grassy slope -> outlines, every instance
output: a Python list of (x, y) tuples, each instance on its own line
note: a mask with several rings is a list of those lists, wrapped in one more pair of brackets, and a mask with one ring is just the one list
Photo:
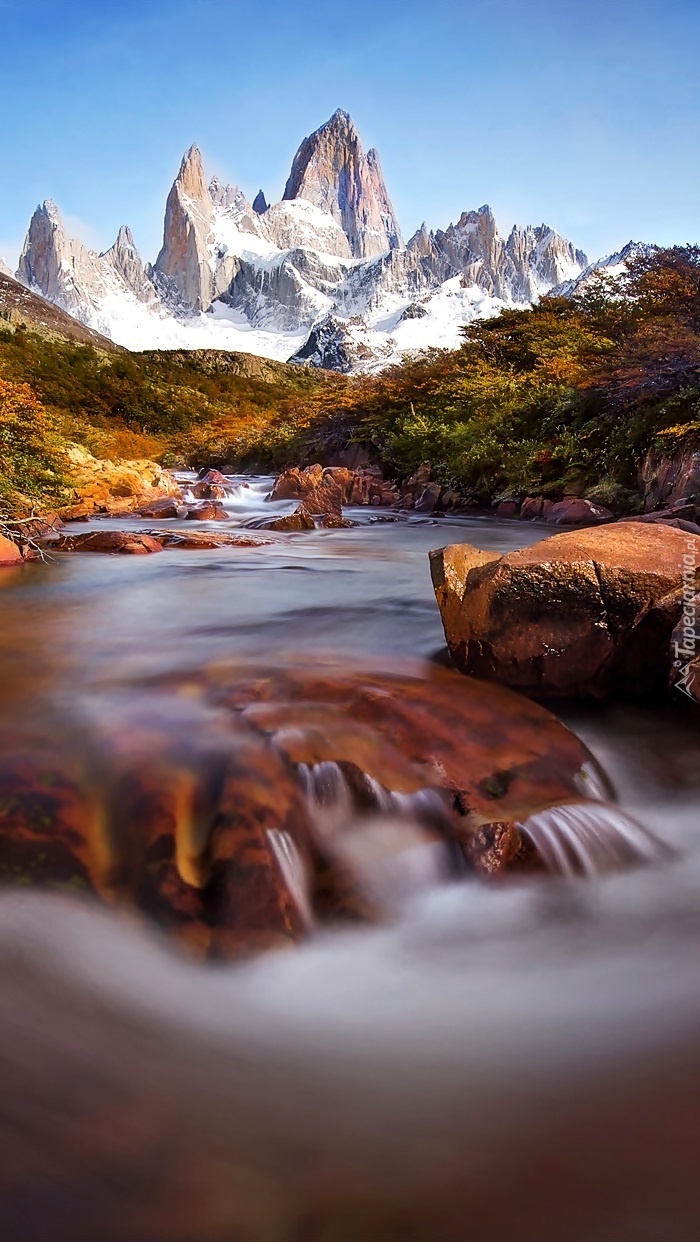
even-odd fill
[(75, 439), (101, 457), (153, 457), (161, 461), (274, 467), (331, 455), (351, 439), (368, 445), (375, 458), (396, 474), (408, 473), (423, 460), (431, 461), (440, 480), (485, 499), (501, 493), (596, 491), (601, 499), (634, 487), (637, 461), (652, 443), (668, 449), (700, 437), (700, 249), (685, 246), (640, 259), (623, 281), (610, 288), (603, 281), (577, 300), (545, 299), (531, 311), (506, 311), (496, 319), (469, 325), (462, 348), (454, 352), (434, 351), (375, 376), (352, 379), (239, 354), (216, 351), (126, 353), (88, 330), (4, 278), (16, 303), (4, 312), (0, 287), (0, 495), (6, 509), (29, 503), (56, 503), (71, 481), (62, 476), (61, 445)]

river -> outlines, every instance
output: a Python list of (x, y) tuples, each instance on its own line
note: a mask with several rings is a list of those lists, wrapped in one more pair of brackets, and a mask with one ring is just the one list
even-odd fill
[[(24, 1171), (23, 1236), (34, 1242), (65, 1207), (73, 1241), (124, 1237), (207, 1242), (227, 1239), (460, 1242), (525, 1242), (689, 1242), (697, 1237), (697, 1119), (700, 1114), (700, 735), (696, 710), (679, 699), (665, 705), (556, 703), (552, 708), (587, 744), (615, 786), (621, 806), (672, 848), (675, 857), (657, 867), (599, 879), (543, 880), (492, 889), (453, 884), (429, 893), (392, 926), (323, 935), (306, 947), (217, 973), (182, 962), (161, 945), (109, 916), (51, 898), (7, 895), (0, 904), (0, 1051), (12, 1089), (0, 1109), (0, 1146), (22, 1167), (17, 1118), (54, 1155), (36, 1182)], [(428, 568), (428, 550), (460, 539), (503, 552), (551, 534), (547, 527), (479, 516), (401, 519), (377, 510), (348, 510), (356, 528), (270, 536), (265, 546), (120, 557), (62, 554), (1, 578), (0, 694), (5, 734), (61, 725), (61, 706), (103, 685), (180, 671), (226, 656), (271, 665), (292, 655), (389, 668), (406, 659), (426, 671), (445, 654)], [(265, 501), (272, 479), (236, 478), (225, 530), (295, 507)], [(156, 1208), (138, 1233), (128, 1212), (135, 1174), (129, 1157), (113, 1165), (123, 1125), (139, 1161), (152, 1171)], [(78, 1149), (61, 1154), (66, 1074), (76, 1091), (75, 1048), (94, 1072), (74, 1108)], [(114, 1089), (152, 1113), (153, 1125), (136, 1125), (125, 1102), (105, 1137), (93, 1114)], [(173, 1135), (164, 1149), (183, 1186), (162, 1188), (154, 1170), (164, 1129)], [(93, 1199), (64, 1189), (79, 1183), (91, 1134), (95, 1142)], [(112, 520), (110, 527), (164, 529), (178, 523)], [(31, 1066), (44, 1065), (40, 1088)]]

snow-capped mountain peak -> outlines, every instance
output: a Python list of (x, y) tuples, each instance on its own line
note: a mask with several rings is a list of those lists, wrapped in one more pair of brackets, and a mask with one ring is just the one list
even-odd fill
[(241, 189), (206, 176), (201, 153), (196, 144), (187, 149), (166, 201), (163, 246), (153, 267), (142, 262), (129, 229), (123, 225), (113, 246), (99, 255), (68, 236), (56, 206), (48, 200), (33, 215), (18, 269), (18, 278), (87, 324), (130, 348), (205, 347), (241, 349), (277, 358), (292, 357), (331, 366), (372, 367), (427, 345), (457, 346), (463, 324), (507, 305), (527, 305), (552, 288), (579, 277), (589, 261), (549, 226), (516, 227), (502, 237), (489, 205), (464, 213), (444, 230), (430, 231), (425, 223), (404, 246), (375, 150), (365, 151), (350, 115), (340, 110), (298, 147), (282, 201), (270, 206), (261, 190), (252, 204)]
[(353, 255), (358, 258), (370, 257), (402, 246), (401, 234), (384, 181), (377, 153), (373, 148), (365, 155), (358, 131), (349, 115), (340, 109), (327, 122), (303, 141), (296, 154), (283, 196), (285, 200), (307, 199), (334, 218), (345, 232)]

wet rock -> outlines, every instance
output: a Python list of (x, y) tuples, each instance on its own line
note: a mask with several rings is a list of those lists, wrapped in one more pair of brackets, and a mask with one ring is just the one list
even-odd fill
[(561, 501), (553, 504), (543, 516), (548, 523), (563, 525), (595, 525), (614, 520), (614, 514), (608, 509), (589, 500), (576, 497), (566, 497)]
[(230, 482), (222, 472), (216, 469), (204, 468), (198, 472), (198, 482), (208, 485), (225, 487)]
[(162, 544), (164, 548), (173, 548), (199, 550), (215, 549), (228, 546), (245, 547), (265, 546), (272, 542), (263, 538), (245, 534), (213, 531), (188, 531), (175, 530), (167, 532), (158, 532), (154, 535)]
[(442, 508), (446, 510), (456, 509), (460, 508), (463, 502), (460, 493), (452, 489), (446, 489), (442, 496), (441, 503)]
[(82, 534), (61, 536), (52, 544), (53, 548), (60, 551), (136, 555), (143, 555), (163, 551), (162, 543), (146, 533), (123, 531), (93, 531)]
[(228, 520), (228, 515), (225, 509), (214, 501), (209, 502), (203, 501), (194, 506), (189, 507), (185, 514), (185, 519), (191, 521), (224, 521)]
[(192, 488), (192, 494), (196, 499), (207, 500), (218, 500), (225, 499), (228, 493), (226, 487), (216, 483), (211, 483), (202, 481), (195, 484)]
[(439, 504), (442, 491), (441, 487), (438, 483), (432, 482), (426, 485), (414, 503), (416, 511), (428, 512), (432, 512)]
[(176, 498), (161, 498), (141, 507), (139, 511), (139, 515), (147, 518), (164, 519), (170, 519), (179, 517), (179, 506)]
[(429, 462), (423, 462), (417, 469), (404, 483), (402, 488), (402, 492), (409, 492), (415, 495), (419, 495), (424, 491), (431, 479), (432, 468)]
[(548, 515), (554, 505), (551, 500), (539, 496), (537, 497), (526, 497), (521, 504), (518, 516), (523, 520), (531, 520), (542, 519), (547, 520)]
[(493, 822), (478, 828), (465, 845), (465, 855), (472, 868), (479, 874), (489, 877), (523, 871), (544, 872), (546, 868), (532, 841), (525, 836), (520, 826), (512, 822)]
[(344, 517), (336, 513), (329, 513), (322, 518), (320, 523), (323, 529), (345, 529), (354, 527), (359, 524), (353, 520)]
[(504, 500), (499, 503), (496, 508), (496, 516), (503, 518), (514, 518), (518, 516), (520, 509), (520, 505), (518, 501), (514, 500)]
[(23, 561), (22, 553), (17, 543), (0, 534), (0, 566), (5, 567), (19, 564)]
[(343, 504), (349, 502), (353, 491), (354, 475), (352, 471), (344, 467), (322, 467), (319, 463), (302, 470), (295, 467), (284, 472), (278, 477), (270, 497), (273, 501), (289, 499), (298, 499), (304, 501), (304, 507), (308, 513), (318, 515), (333, 513), (340, 515)]
[(304, 505), (300, 505), (293, 513), (282, 517), (267, 520), (261, 524), (259, 528), (274, 531), (304, 531), (316, 529), (313, 517), (306, 509)]
[(431, 574), (450, 652), (457, 667), (472, 675), (501, 682), (535, 694), (572, 695), (649, 694), (668, 684), (670, 637), (680, 615), (685, 557), (694, 562), (689, 570), (694, 581), (700, 572), (700, 538), (666, 526), (631, 522), (551, 537), (529, 547), (502, 557), (462, 544), (431, 552)]
[(270, 501), (277, 501), (303, 498), (307, 491), (320, 482), (323, 470), (319, 463), (303, 471), (298, 467), (292, 467), (282, 472), (275, 481), (270, 497)]
[[(429, 677), (341, 668), (318, 661), (277, 667), (217, 663), (152, 683), (100, 690), (88, 723), (57, 729), (55, 720), (22, 752), (13, 721), (0, 727), (0, 881), (91, 892), (108, 901), (137, 908), (198, 956), (228, 957), (294, 942), (316, 922), (384, 917), (408, 895), (471, 869), (485, 877), (551, 865), (526, 827), (544, 810), (581, 802), (583, 780), (595, 787), (595, 766), (584, 745), (544, 708), (507, 690), (438, 669)], [(547, 822), (545, 840), (557, 827)]]
[[(647, 513), (620, 518), (622, 522), (634, 521), (646, 523), (667, 522), (679, 523), (684, 522), (698, 525), (696, 520), (700, 512), (700, 508), (693, 503), (683, 501), (670, 506)], [(678, 527), (683, 529), (686, 527)]]

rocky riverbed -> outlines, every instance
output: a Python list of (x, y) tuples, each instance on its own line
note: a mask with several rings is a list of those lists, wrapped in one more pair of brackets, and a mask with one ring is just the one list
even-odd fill
[[(229, 1236), (335, 1242), (348, 1221), (359, 1239), (461, 1242), (467, 1214), (479, 1239), (512, 1239), (524, 1202), (546, 1241), (596, 1242), (604, 1218), (616, 1239), (647, 1240), (636, 1226), (665, 1212), (674, 1241), (694, 1236), (693, 1178), (676, 1145), (691, 1153), (696, 1067), (699, 708), (677, 690), (658, 697), (557, 698), (548, 705), (449, 668), (441, 616), (431, 584), (429, 553), (453, 567), (455, 624), (464, 622), (470, 556), (481, 573), (498, 568), (513, 618), (527, 598), (513, 567), (560, 581), (560, 595), (543, 597), (546, 624), (578, 614), (565, 589), (599, 571), (581, 632), (626, 638), (679, 585), (669, 561), (688, 531), (622, 523), (558, 535), (544, 522), (339, 502), (346, 526), (324, 526), (339, 479), (321, 472), (302, 529), (279, 528), (310, 496), (270, 500), (272, 478), (178, 476), (176, 494), (142, 504), (143, 513), (93, 515), (32, 536), (45, 558), (3, 568), (0, 646), (0, 867), (4, 884), (19, 890), (0, 899), (0, 1048), (8, 1089), (0, 1116), (0, 1135), (31, 1236), (50, 1236), (58, 1200), (76, 1242), (117, 1242), (132, 1226), (135, 1201), (145, 1206), (144, 1242), (228, 1242)], [(643, 573), (633, 556), (601, 587), (611, 555), (593, 539), (619, 540), (618, 554), (644, 540)], [(224, 518), (192, 520), (196, 488), (219, 488)], [(668, 640), (685, 642), (683, 612), (668, 616)], [(31, 1160), (12, 1124), (21, 1109)], [(518, 640), (540, 641), (530, 613)], [(567, 558), (560, 540), (579, 541)]]

